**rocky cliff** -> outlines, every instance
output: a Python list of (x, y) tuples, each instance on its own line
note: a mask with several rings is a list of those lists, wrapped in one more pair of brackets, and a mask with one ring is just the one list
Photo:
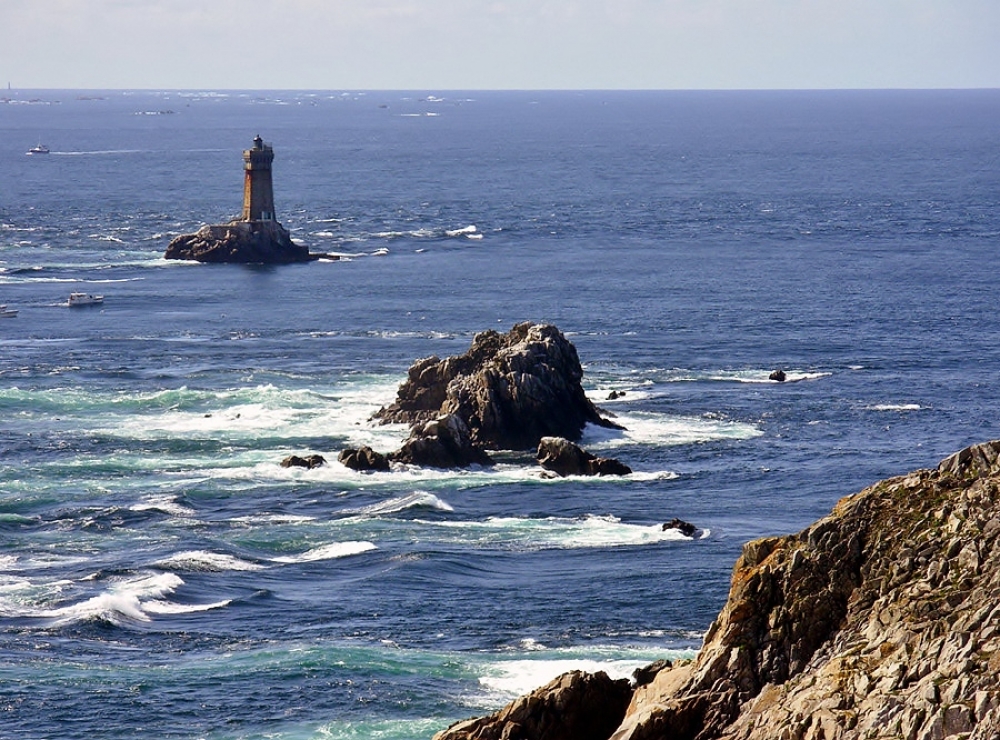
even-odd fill
[[(946, 740), (998, 740), (1000, 732), (1000, 440), (971, 447), (949, 457), (936, 468), (886, 480), (839, 502), (831, 514), (798, 534), (748, 542), (734, 568), (729, 600), (708, 631), (696, 661), (659, 670), (647, 684), (634, 688), (623, 720), (608, 736), (614, 740)], [(563, 737), (550, 731), (524, 731), (534, 726), (521, 715), (515, 729), (501, 712), (476, 724), (463, 723), (438, 734), (438, 740)]]

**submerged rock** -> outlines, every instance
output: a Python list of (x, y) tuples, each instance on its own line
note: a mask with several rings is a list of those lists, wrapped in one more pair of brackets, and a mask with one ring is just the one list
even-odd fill
[(287, 457), (281, 461), (280, 465), (285, 468), (292, 467), (301, 467), (311, 469), (325, 465), (326, 461), (322, 455), (315, 454), (304, 457), (294, 455)]
[(688, 537), (692, 537), (698, 530), (693, 524), (677, 518), (674, 518), (662, 525), (662, 531), (665, 531), (673, 529), (678, 531)]
[(385, 472), (390, 470), (390, 464), (387, 457), (367, 446), (363, 446), (358, 449), (345, 449), (340, 452), (338, 459), (344, 466), (357, 471), (368, 471)]
[(583, 371), (575, 348), (554, 325), (526, 323), (516, 324), (506, 335), (490, 330), (476, 335), (469, 350), (465, 354), (443, 360), (433, 357), (417, 361), (411, 367), (394, 403), (379, 410), (373, 418), (386, 423), (415, 423), (450, 414), (460, 417), (468, 428), (472, 444), (484, 450), (522, 450), (536, 447), (544, 436), (557, 436), (577, 441), (587, 423), (620, 429), (617, 424), (603, 417), (586, 396), (581, 384)]
[(579, 475), (598, 476), (611, 475), (627, 475), (632, 473), (632, 469), (615, 459), (598, 457), (584, 450), (575, 444), (561, 437), (542, 437), (537, 450), (537, 458), (540, 466), (561, 476)]
[(786, 373), (780, 369), (776, 369), (769, 374), (769, 380), (778, 382), (782, 382), (786, 381), (787, 377)]

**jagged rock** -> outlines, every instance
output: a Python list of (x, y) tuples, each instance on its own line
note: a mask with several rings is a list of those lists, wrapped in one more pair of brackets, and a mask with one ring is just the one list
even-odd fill
[(627, 679), (612, 680), (605, 673), (589, 674), (574, 670), (557, 678), (545, 686), (513, 702), (491, 716), (458, 723), (435, 735), (433, 740), (606, 740), (622, 720), (632, 692)]
[(541, 466), (561, 476), (578, 475), (630, 475), (633, 471), (618, 460), (598, 457), (582, 449), (573, 443), (561, 437), (543, 437), (538, 444), (537, 459)]
[(769, 380), (780, 382), (784, 382), (787, 378), (786, 373), (780, 369), (776, 369), (769, 374)]
[(289, 233), (277, 221), (234, 221), (227, 224), (204, 226), (195, 233), (177, 236), (169, 244), (164, 256), (166, 259), (189, 260), (211, 263), (249, 263), (282, 264), (311, 261), (315, 257), (310, 254), (308, 248), (292, 242)]
[[(728, 601), (706, 635), (696, 661), (660, 668), (649, 683), (638, 682), (624, 718), (610, 740), (995, 740), (1000, 736), (1000, 535), (1000, 440), (971, 447), (949, 457), (936, 468), (885, 480), (839, 502), (831, 514), (794, 536), (770, 537), (747, 543), (735, 566)], [(568, 724), (578, 720), (567, 710), (560, 721)], [(501, 735), (455, 735), (455, 740)]]
[(662, 525), (662, 531), (673, 529), (677, 530), (687, 537), (691, 537), (697, 532), (697, 528), (691, 523), (675, 518), (674, 518)]
[(575, 348), (555, 326), (544, 324), (520, 323), (505, 334), (490, 330), (476, 335), (467, 353), (442, 360), (432, 357), (415, 362), (409, 370), (407, 380), (400, 386), (395, 403), (376, 412), (374, 418), (386, 423), (416, 423), (450, 413), (460, 417), (468, 427), (472, 443), (479, 448), (523, 450), (536, 447), (543, 436), (559, 436), (572, 440), (578, 440), (587, 422), (620, 429), (617, 424), (603, 417), (585, 395), (581, 383), (583, 371)]
[(607, 397), (608, 400), (616, 400), (625, 397), (626, 393), (625, 391), (612, 390)]
[(468, 467), (475, 464), (487, 466), (494, 464), (490, 456), (472, 443), (468, 427), (460, 417), (454, 414), (449, 414), (414, 426), (410, 436), (399, 450), (390, 454), (389, 458), (394, 461), (415, 465), (442, 468)]
[(285, 458), (280, 462), (281, 467), (301, 467), (311, 469), (325, 465), (326, 461), (324, 457), (318, 454), (314, 454), (304, 457), (293, 455)]
[(636, 688), (647, 685), (654, 680), (661, 671), (672, 667), (672, 661), (665, 660), (658, 660), (653, 663), (643, 667), (633, 670), (633, 684)]
[(357, 471), (375, 471), (384, 472), (390, 470), (390, 464), (387, 457), (367, 446), (363, 446), (358, 449), (345, 449), (340, 452), (338, 459), (344, 466)]

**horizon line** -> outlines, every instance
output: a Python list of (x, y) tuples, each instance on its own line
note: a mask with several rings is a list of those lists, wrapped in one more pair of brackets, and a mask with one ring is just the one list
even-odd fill
[(598, 92), (602, 93), (625, 92), (886, 92), (909, 91), (917, 92), (972, 91), (987, 91), (1000, 90), (1000, 85), (990, 86), (918, 87), (914, 86), (882, 87), (669, 87), (547, 87), (529, 88), (506, 87), (486, 88), (464, 87), (424, 87), (414, 88), (374, 87), (370, 88), (336, 87), (264, 87), (252, 88), (216, 86), (209, 87), (14, 87), (8, 82), (7, 88), (0, 88), (0, 92), (106, 92), (211, 92), (215, 91), (234, 92), (325, 92), (370, 93), (386, 92), (399, 93), (418, 93), (434, 91), (447, 92), (518, 92), (529, 93), (552, 92)]

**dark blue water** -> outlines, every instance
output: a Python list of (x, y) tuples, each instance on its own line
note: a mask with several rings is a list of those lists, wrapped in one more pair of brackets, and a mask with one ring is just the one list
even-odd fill
[[(765, 93), (91, 93), (45, 92), (10, 93), (0, 108), (0, 302), (20, 312), (0, 327), (0, 738), (425, 738), (454, 720), (488, 711), (573, 666), (625, 675), (655, 658), (691, 654), (725, 599), (732, 563), (747, 538), (798, 530), (827, 512), (838, 498), (884, 477), (927, 466), (968, 443), (998, 437), (997, 248), (1000, 238), (1000, 91)], [(528, 320), (553, 322), (571, 337), (585, 365), (587, 391), (629, 429), (624, 435), (589, 429), (584, 446), (623, 460), (637, 472), (622, 480), (545, 480), (527, 457), (508, 453), (495, 470), (352, 473), (335, 462), (345, 445), (395, 449), (407, 430), (368, 423), (418, 357), (462, 353), (476, 332)], [(345, 259), (276, 268), (168, 263), (160, 258), (171, 237), (239, 214), (243, 151), (258, 132), (274, 146), (277, 216), (303, 244)], [(282, 469), (283, 456), (317, 452), (331, 463), (314, 471)], [(661, 532), (658, 524), (676, 515), (703, 528), (695, 540)], [(103, 307), (69, 310), (71, 290), (105, 295)], [(766, 380), (780, 366), (792, 382)], [(24, 156), (39, 141), (53, 153)]]

